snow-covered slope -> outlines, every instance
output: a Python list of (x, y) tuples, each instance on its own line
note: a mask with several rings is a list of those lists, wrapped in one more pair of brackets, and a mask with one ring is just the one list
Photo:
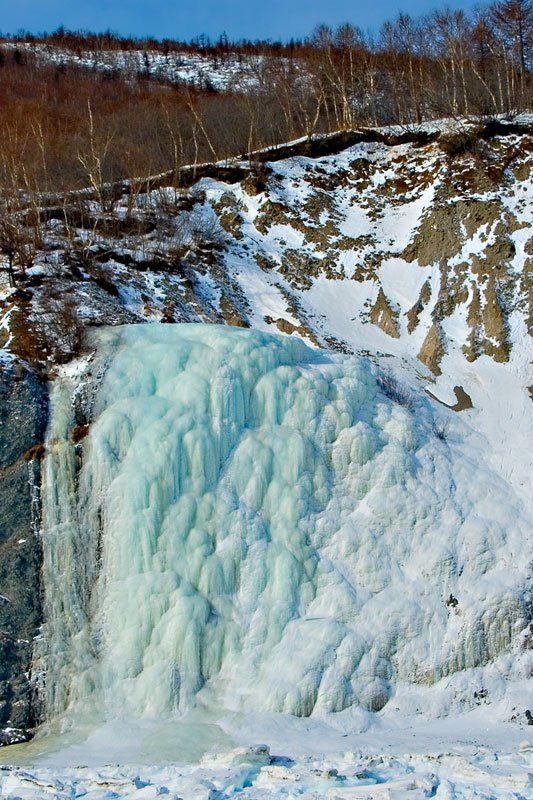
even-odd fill
[(150, 50), (88, 50), (76, 51), (48, 44), (17, 42), (5, 42), (0, 47), (11, 49), (26, 50), (42, 62), (60, 65), (71, 65), (108, 73), (121, 73), (132, 76), (144, 76), (171, 83), (184, 83), (203, 88), (215, 89), (219, 91), (236, 90), (257, 84), (262, 70), (264, 57), (252, 56), (247, 57), (230, 52), (221, 56), (212, 56), (183, 51), (170, 51), (166, 53)]
[[(522, 445), (529, 433), (531, 375), (530, 370), (532, 222), (531, 134), (490, 136), (468, 143), (469, 130), (444, 128), (443, 140), (421, 146), (414, 131), (411, 142), (395, 146), (370, 141), (321, 158), (296, 157), (259, 164), (248, 177), (233, 183), (207, 177), (185, 190), (163, 188), (121, 202), (97, 224), (98, 207), (85, 208), (85, 229), (80, 228), (78, 211), (65, 229), (62, 207), (49, 214), (46, 251), (39, 255), (27, 279), (29, 295), (4, 299), (3, 338), (18, 338), (22, 355), (65, 358), (77, 348), (73, 318), (86, 325), (147, 320), (224, 322), (300, 336), (312, 344), (342, 352), (365, 353), (431, 392), (433, 397), (467, 416), (472, 427), (488, 440), (493, 464), (520, 491), (528, 494), (529, 450)], [(69, 322), (60, 318), (67, 301)], [(247, 164), (232, 172), (244, 176)]]

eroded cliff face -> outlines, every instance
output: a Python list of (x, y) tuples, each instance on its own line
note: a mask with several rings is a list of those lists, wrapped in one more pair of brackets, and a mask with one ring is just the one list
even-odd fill
[(32, 691), (30, 675), (33, 642), (41, 623), (41, 599), (40, 578), (41, 544), (39, 532), (40, 512), (40, 458), (47, 419), (47, 389), (37, 377), (26, 369), (5, 364), (0, 367), (0, 745), (24, 740), (35, 721), (35, 713), (31, 703)]
[(184, 188), (164, 186), (117, 200), (112, 211), (101, 212), (96, 201), (84, 200), (82, 206), (43, 209), (44, 247), (26, 276), (19, 276), (17, 290), (3, 293), (2, 306), (9, 318), (0, 331), (0, 342), (23, 357), (47, 363), (66, 360), (79, 350), (82, 331), (86, 326), (155, 320), (166, 322), (220, 322), (300, 335), (313, 343), (347, 352), (374, 351), (416, 356), (437, 376), (447, 354), (458, 355), (470, 364), (486, 355), (497, 363), (508, 363), (515, 344), (531, 331), (532, 307), (531, 283), (532, 251), (531, 229), (533, 142), (530, 124), (484, 127), (461, 148), (461, 133), (445, 131), (398, 136), (369, 136), (346, 148), (351, 138), (326, 140), (325, 156), (318, 147), (280, 148), (250, 173), (248, 163), (202, 168), (200, 180)]

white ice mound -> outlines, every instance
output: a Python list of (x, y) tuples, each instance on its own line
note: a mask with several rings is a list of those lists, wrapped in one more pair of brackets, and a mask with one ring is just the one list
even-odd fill
[(287, 712), (298, 715), (340, 711), (356, 704), (376, 711), (383, 707), (400, 681), (429, 685), (454, 672), (488, 663), (506, 649), (524, 623), (525, 531), (518, 501), (504, 482), (484, 467), (478, 452), (466, 457), (459, 444), (437, 438), (428, 402), (419, 397), (410, 410), (388, 399), (379, 388), (376, 368), (364, 359), (313, 352), (298, 339), (218, 326), (154, 324), (113, 329), (102, 338), (99, 357), (106, 362), (80, 467), (72, 438), (72, 380), (59, 382), (54, 393), (44, 503), (45, 596), (47, 655), (46, 700), (51, 717), (71, 707), (157, 716), (190, 706), (198, 692), (224, 707)]

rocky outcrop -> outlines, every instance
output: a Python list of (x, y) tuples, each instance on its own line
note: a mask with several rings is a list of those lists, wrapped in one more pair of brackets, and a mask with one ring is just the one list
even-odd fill
[(394, 338), (399, 338), (400, 334), (398, 325), (397, 314), (391, 306), (384, 293), (382, 288), (380, 288), (377, 299), (371, 309), (370, 314), (370, 321), (390, 336)]
[(433, 323), (428, 332), (425, 338), (418, 356), (421, 362), (425, 364), (436, 376), (441, 374), (440, 362), (445, 353), (445, 347), (443, 339), (442, 332), (438, 323)]
[(419, 323), (419, 319), (422, 312), (429, 302), (431, 295), (431, 284), (426, 280), (422, 287), (418, 298), (416, 302), (406, 314), (408, 322), (407, 328), (408, 333), (412, 333), (416, 328)]
[(497, 362), (505, 362), (509, 360), (509, 353), (510, 349), (507, 332), (507, 326), (505, 317), (501, 302), (497, 292), (494, 280), (490, 280), (485, 291), (485, 305), (483, 311), (483, 321), (486, 335), (485, 346), (485, 352)]
[(29, 675), (33, 641), (41, 622), (40, 575), (41, 547), (39, 532), (40, 503), (39, 498), (40, 472), (40, 458), (47, 419), (47, 391), (42, 382), (29, 370), (15, 365), (0, 365), (0, 746), (29, 738), (36, 717), (31, 702), (32, 691)]
[[(492, 228), (505, 214), (505, 209), (499, 201), (490, 201), (473, 199), (459, 200), (453, 194), (452, 199), (442, 199), (429, 209), (422, 219), (420, 225), (413, 238), (403, 252), (404, 259), (408, 262), (417, 260), (420, 266), (427, 266), (434, 263), (447, 262), (460, 253), (465, 241), (465, 237), (472, 238), (482, 226), (488, 229)], [(512, 227), (509, 222), (500, 233), (507, 243), (507, 231)], [(446, 186), (446, 193), (452, 191)]]
[(484, 353), (488, 355), (498, 362), (505, 362), (509, 361), (510, 346), (508, 326), (504, 309), (494, 280), (490, 279), (484, 291), (484, 302), (482, 306), (480, 292), (476, 284), (472, 283), (472, 297), (468, 309), (467, 321), (470, 329), (470, 333), (467, 342), (463, 347), (463, 351), (469, 361), (473, 361)]
[(231, 298), (227, 296), (222, 296), (220, 302), (220, 310), (225, 323), (230, 326), (243, 327), (249, 327), (249, 324), (245, 318), (236, 307)]
[[(433, 392), (426, 388), (425, 390), (426, 394), (442, 405), (456, 412), (466, 411), (474, 407), (471, 398), (462, 386), (454, 386), (454, 391), (456, 400), (455, 404), (446, 403), (434, 394)], [(453, 606), (457, 606), (457, 600), (451, 595), (449, 600), (447, 601), (447, 605)]]
[(242, 228), (242, 218), (241, 213), (242, 209), (242, 205), (231, 192), (225, 192), (217, 203), (213, 203), (213, 207), (217, 213), (220, 224), (225, 231), (237, 240), (242, 239), (243, 235)]

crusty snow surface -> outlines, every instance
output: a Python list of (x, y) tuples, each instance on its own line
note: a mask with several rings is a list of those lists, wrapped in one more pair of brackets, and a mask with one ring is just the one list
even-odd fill
[[(0, 796), (6, 800), (70, 800), (77, 797), (93, 800), (164, 798), (187, 800), (325, 800), (420, 800), (433, 797), (439, 800), (530, 800), (532, 794), (533, 747), (525, 740), (519, 742), (519, 731), (493, 725), (490, 713), (479, 716), (473, 724), (459, 720), (359, 736), (339, 734), (318, 723), (277, 717), (257, 719), (248, 727), (245, 720), (226, 721), (226, 733), (212, 725), (201, 727), (184, 724), (182, 729), (139, 730), (128, 726), (110, 726), (79, 744), (56, 749), (42, 742), (30, 745), (34, 755), (25, 754), (20, 767), (0, 766)], [(248, 741), (260, 729), (267, 744), (239, 745), (239, 738)], [(5, 763), (18, 761), (17, 745), (2, 755)], [(241, 724), (241, 737), (231, 728)]]

